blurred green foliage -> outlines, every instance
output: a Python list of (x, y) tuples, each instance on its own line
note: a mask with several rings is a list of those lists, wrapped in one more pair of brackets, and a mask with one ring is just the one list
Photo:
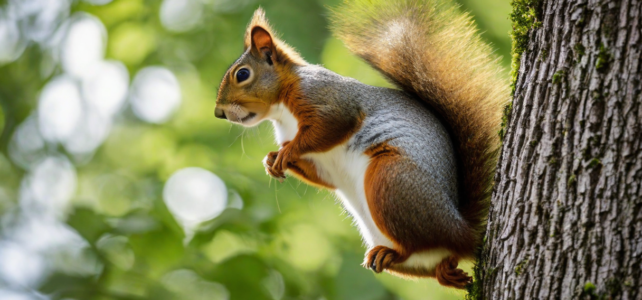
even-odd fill
[[(306, 60), (373, 85), (388, 85), (385, 81), (364, 63), (353, 57), (328, 31), (326, 5), (338, 5), (338, 0), (319, 1), (281, 0), (204, 0), (199, 23), (187, 32), (173, 32), (165, 28), (159, 18), (161, 1), (141, 0), (117, 0), (105, 5), (73, 2), (72, 12), (85, 12), (100, 18), (107, 31), (106, 57), (124, 62), (131, 79), (137, 71), (149, 65), (166, 65), (178, 78), (182, 94), (182, 105), (172, 118), (164, 124), (149, 124), (139, 120), (128, 107), (120, 114), (104, 144), (89, 158), (71, 157), (75, 165), (78, 185), (65, 221), (90, 244), (90, 250), (103, 265), (98, 275), (88, 277), (66, 272), (53, 272), (38, 288), (54, 299), (216, 299), (220, 298), (242, 299), (461, 299), (464, 293), (441, 287), (433, 280), (406, 281), (386, 274), (376, 275), (360, 266), (364, 250), (357, 231), (330, 193), (312, 188), (291, 178), (280, 184), (266, 176), (260, 161), (265, 154), (276, 149), (270, 124), (264, 124), (252, 129), (245, 129), (214, 118), (213, 112), (217, 85), (227, 68), (241, 53), (245, 27), (256, 7), (262, 6), (282, 38), (301, 52)], [(0, 213), (7, 214), (18, 206), (20, 181), (25, 172), (8, 158), (8, 143), (15, 129), (37, 106), (39, 92), (49, 79), (61, 72), (59, 67), (48, 67), (46, 57), (38, 46), (31, 44), (17, 60), (0, 66), (0, 128), (3, 132), (0, 141)], [(243, 209), (228, 208), (216, 218), (203, 224), (189, 241), (163, 201), (163, 183), (177, 170), (191, 165), (210, 170), (225, 182), (232, 196), (242, 199)], [(500, 0), (461, 0), (462, 10), (471, 12), (485, 39), (495, 45), (504, 65), (509, 66), (509, 2)], [(53, 145), (51, 151), (66, 153), (61, 147)]]

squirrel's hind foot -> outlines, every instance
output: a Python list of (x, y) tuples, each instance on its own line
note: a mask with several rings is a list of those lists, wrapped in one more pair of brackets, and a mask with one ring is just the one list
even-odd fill
[(449, 256), (440, 262), (437, 266), (435, 270), (435, 276), (438, 281), (441, 285), (453, 287), (461, 289), (465, 288), (468, 284), (472, 283), (472, 277), (468, 276), (468, 274), (461, 269), (457, 268), (458, 264), (458, 258), (454, 256)]

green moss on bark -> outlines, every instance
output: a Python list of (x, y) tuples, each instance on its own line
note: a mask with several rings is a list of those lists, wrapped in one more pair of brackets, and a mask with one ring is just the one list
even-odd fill
[(612, 58), (612, 56), (608, 53), (604, 44), (600, 44), (600, 47), (597, 60), (596, 63), (596, 70), (601, 72), (606, 70), (606, 69)]
[(587, 167), (589, 169), (591, 169), (601, 165), (601, 161), (599, 159), (595, 158), (593, 158), (589, 163)]
[(552, 79), (552, 83), (555, 84), (560, 83), (565, 76), (565, 71), (563, 70), (559, 70), (553, 75)]
[[(520, 65), (521, 55), (526, 51), (528, 44), (530, 30), (541, 26), (542, 4), (542, 0), (512, 0), (513, 11), (510, 16), (513, 29), (511, 33), (512, 43), (511, 84), (511, 94), (514, 94), (517, 77)], [(474, 281), (466, 287), (468, 292), (466, 296), (467, 300), (483, 300), (483, 284), (484, 276), (491, 276), (495, 269), (487, 265), (478, 252), (478, 259), (473, 268), (473, 273)], [(499, 133), (501, 140), (505, 135), (512, 108), (512, 101), (505, 108)], [(488, 240), (484, 236), (484, 242), (481, 247), (483, 250)], [(543, 53), (544, 59), (548, 53)], [(486, 236), (490, 235), (487, 231)]]
[(514, 93), (517, 76), (519, 69), (521, 57), (524, 51), (526, 51), (528, 44), (529, 32), (530, 30), (541, 26), (541, 0), (513, 0), (511, 3), (513, 10), (510, 16), (512, 23), (513, 29), (511, 33), (512, 43), (511, 85), (512, 92)]
[(581, 43), (577, 43), (574, 47), (574, 52), (576, 55), (578, 59), (585, 55), (585, 48)]
[(503, 140), (506, 133), (506, 127), (507, 127), (512, 109), (512, 102), (509, 102), (504, 108), (502, 119), (502, 121), (499, 133), (500, 139)]
[[(514, 95), (517, 76), (519, 71), (521, 56), (527, 49), (530, 30), (541, 26), (541, 0), (513, 0), (511, 3), (513, 10), (510, 16), (513, 29), (511, 33), (512, 43), (512, 50), (511, 77), (510, 81), (511, 95)], [(499, 134), (502, 140), (504, 136), (512, 108), (512, 102), (505, 107)], [(542, 54), (542, 59), (546, 59), (547, 54), (545, 50)]]
[[(483, 276), (482, 272), (484, 272), (485, 267), (483, 266), (481, 261), (478, 260), (473, 267), (473, 282), (467, 285), (466, 288), (468, 293), (465, 297), (465, 300), (482, 300), (483, 298), (482, 294), (483, 290), (482, 288), (483, 284), (482, 282)], [(485, 271), (487, 271), (488, 275), (494, 271), (489, 269)]]

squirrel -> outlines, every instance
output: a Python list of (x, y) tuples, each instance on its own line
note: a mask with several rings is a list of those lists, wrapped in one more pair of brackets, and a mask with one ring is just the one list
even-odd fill
[(344, 77), (320, 66), (307, 63), (295, 50), (278, 38), (270, 26), (262, 9), (256, 10), (245, 34), (243, 53), (226, 72), (220, 85), (216, 101), (215, 116), (250, 128), (267, 119), (273, 123), (279, 150), (267, 154), (263, 162), (269, 176), (281, 179), (288, 173), (311, 185), (332, 190), (338, 195), (344, 208), (353, 218), (368, 248), (363, 265), (377, 273), (384, 271), (403, 277), (434, 277), (443, 285), (462, 289), (473, 280), (457, 266), (461, 259), (474, 259), (475, 252), (482, 242), (499, 145), (499, 131), (503, 106), (508, 98), (507, 87), (500, 75), (502, 70), (488, 45), (482, 42), (469, 16), (459, 13), (457, 7), (437, 1), (403, 0), (374, 0), (369, 1), (347, 1), (332, 13), (333, 31), (348, 49), (374, 67), (399, 89), (369, 86), (351, 78)]

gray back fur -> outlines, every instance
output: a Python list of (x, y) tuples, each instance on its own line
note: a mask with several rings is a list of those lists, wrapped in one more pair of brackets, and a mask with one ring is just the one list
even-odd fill
[(306, 100), (319, 107), (319, 112), (338, 122), (357, 116), (362, 111), (366, 116), (360, 129), (349, 142), (349, 149), (365, 151), (369, 148), (385, 142), (397, 148), (413, 167), (396, 180), (396, 184), (420, 184), (407, 188), (423, 191), (424, 199), (407, 199), (403, 201), (414, 201), (422, 210), (441, 210), (440, 215), (424, 216), (431, 218), (438, 218), (447, 223), (459, 223), (462, 219), (457, 209), (459, 196), (456, 160), (451, 139), (444, 125), (433, 113), (418, 100), (403, 91), (366, 85), (351, 78), (344, 77), (319, 66), (308, 65), (297, 68), (297, 72), (301, 78), (301, 87)]

